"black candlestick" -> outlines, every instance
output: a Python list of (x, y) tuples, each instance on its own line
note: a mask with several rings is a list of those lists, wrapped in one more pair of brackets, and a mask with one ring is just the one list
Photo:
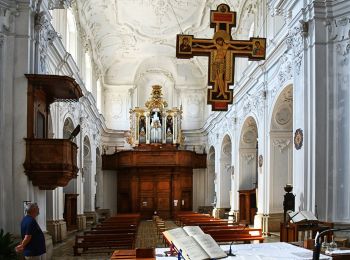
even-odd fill
[(315, 239), (315, 247), (313, 253), (313, 260), (319, 260), (320, 256), (321, 246), (321, 242), (320, 240), (321, 236), (329, 232), (340, 231), (350, 231), (350, 228), (340, 228), (338, 229), (328, 229), (316, 234)]

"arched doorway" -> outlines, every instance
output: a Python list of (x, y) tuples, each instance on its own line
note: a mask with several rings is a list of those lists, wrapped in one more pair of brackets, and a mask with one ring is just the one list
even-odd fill
[(83, 177), (84, 187), (83, 185), (84, 192), (83, 190), (84, 198), (84, 212), (89, 212), (94, 211), (95, 207), (94, 202), (92, 191), (92, 178), (91, 169), (92, 165), (91, 152), (91, 147), (90, 142), (88, 136), (84, 136), (83, 149), (83, 159), (84, 157), (83, 166)]
[(215, 181), (216, 183), (215, 177), (216, 179), (215, 172), (215, 151), (214, 147), (210, 147), (208, 155), (208, 175), (207, 194), (207, 199), (208, 205), (212, 204), (215, 208), (217, 199), (216, 196), (216, 192)]
[(96, 148), (96, 185), (96, 197), (95, 195), (96, 200), (95, 202), (96, 208), (103, 208), (103, 177), (102, 164), (102, 160), (99, 148)]
[(268, 197), (269, 205), (269, 230), (272, 231), (279, 230), (279, 224), (282, 219), (283, 221), (283, 209), (284, 187), (287, 184), (293, 184), (293, 147), (292, 143), (293, 121), (293, 90), (292, 86), (287, 86), (278, 97), (273, 108), (272, 112), (270, 130), (270, 158), (269, 193)]
[(255, 215), (257, 211), (257, 207), (256, 190), (258, 186), (258, 171), (257, 167), (258, 139), (258, 130), (256, 120), (252, 117), (248, 117), (245, 121), (243, 125), (241, 134), (240, 138), (239, 157), (239, 176), (238, 178), (239, 186), (238, 190), (239, 194), (239, 218), (240, 222), (247, 224), (253, 224)]
[(227, 211), (228, 212), (231, 208), (230, 200), (231, 194), (231, 186), (232, 152), (232, 144), (231, 139), (227, 134), (223, 139), (220, 154), (220, 166), (218, 178), (218, 189), (217, 208), (220, 208), (220, 212), (219, 217), (229, 216), (223, 214)]

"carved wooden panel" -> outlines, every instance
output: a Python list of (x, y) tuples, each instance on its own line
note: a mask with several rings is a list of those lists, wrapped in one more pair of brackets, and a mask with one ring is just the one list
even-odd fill
[[(140, 213), (144, 219), (148, 219), (152, 217), (155, 211), (161, 217), (166, 219), (171, 218), (176, 211), (181, 210), (192, 210), (192, 202), (193, 168), (195, 165), (199, 167), (206, 167), (206, 155), (199, 155), (193, 152), (176, 150), (173, 148), (168, 150), (150, 147), (148, 151), (146, 146), (142, 146), (142, 151), (138, 150), (118, 152), (112, 155), (103, 155), (103, 169), (113, 170), (117, 170), (118, 178), (118, 213)], [(201, 163), (194, 163), (197, 159)]]
[[(156, 211), (159, 216), (166, 219), (171, 218), (175, 211), (184, 209), (191, 210), (192, 208), (192, 181), (188, 182), (192, 179), (192, 172), (191, 168), (186, 171), (182, 170), (178, 172), (177, 169), (171, 168), (138, 168), (132, 171), (124, 169), (118, 171), (118, 213), (140, 213), (144, 219), (150, 219)], [(183, 198), (185, 201), (185, 207), (180, 205)], [(174, 204), (174, 200), (178, 201), (176, 207)], [(184, 182), (185, 186), (181, 187)]]
[(26, 159), (24, 164), (25, 172), (34, 185), (39, 187), (41, 189), (52, 190), (59, 186), (63, 187), (67, 185), (69, 181), (77, 176), (78, 169), (77, 164), (77, 145), (69, 140), (61, 139), (26, 139)]
[(114, 170), (122, 168), (147, 167), (187, 167), (192, 169), (195, 168), (206, 168), (206, 154), (198, 154), (194, 152), (190, 151), (178, 150), (159, 150), (139, 151), (136, 150), (132, 151), (121, 151), (114, 154), (102, 156), (102, 166), (104, 170)]

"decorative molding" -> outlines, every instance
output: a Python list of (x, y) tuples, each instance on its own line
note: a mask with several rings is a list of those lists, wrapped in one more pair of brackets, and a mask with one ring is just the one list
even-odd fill
[(5, 36), (2, 34), (0, 34), (0, 49), (4, 44), (5, 40)]
[(48, 5), (49, 10), (60, 9), (66, 9), (70, 7), (71, 7), (71, 5), (73, 0), (49, 0)]
[(330, 41), (341, 41), (350, 39), (350, 17), (341, 17), (336, 19), (328, 20), (325, 22), (325, 26), (328, 27), (329, 42)]
[(46, 12), (42, 11), (42, 12), (36, 14), (35, 19), (35, 23), (34, 27), (36, 32), (36, 38), (38, 46), (38, 51), (37, 55), (39, 55), (39, 58), (38, 63), (40, 64), (36, 64), (36, 67), (40, 65), (40, 69), (39, 73), (46, 74), (47, 72), (47, 67), (46, 60), (48, 53), (48, 41), (52, 42), (55, 37), (53, 32), (49, 32), (50, 25), (50, 21), (49, 20), (48, 15)]
[(304, 45), (304, 41), (305, 33), (303, 25), (304, 23), (297, 25), (289, 30), (288, 35), (286, 41), (288, 48), (292, 49), (293, 53), (293, 61), (295, 70), (298, 75), (300, 74), (303, 57)]
[(11, 10), (6, 8), (0, 8), (0, 32), (7, 31), (11, 30), (10, 29), (10, 24)]
[(287, 124), (291, 121), (292, 117), (292, 110), (288, 103), (282, 102), (284, 103), (280, 104), (274, 116), (275, 121), (278, 125), (282, 126)]
[(246, 94), (243, 103), (243, 112), (244, 116), (248, 115), (248, 114), (253, 111), (257, 114), (255, 115), (261, 116), (263, 113), (264, 104), (266, 92), (264, 90), (260, 90), (253, 94)]
[(292, 58), (290, 54), (285, 53), (285, 54), (281, 56), (280, 61), (279, 59), (280, 66), (278, 74), (278, 77), (280, 85), (282, 85), (287, 81), (293, 78), (293, 65)]
[(245, 161), (246, 159), (247, 164), (251, 164), (249, 163), (251, 162), (255, 159), (255, 155), (254, 154), (250, 154), (244, 153), (246, 154), (242, 154), (242, 157)]
[(281, 153), (287, 148), (291, 141), (290, 139), (273, 139), (273, 143), (274, 147), (277, 147), (280, 151)]
[(337, 43), (335, 47), (337, 55), (342, 56), (343, 58), (341, 62), (343, 62), (347, 60), (350, 52), (350, 18), (349, 16), (347, 17), (341, 17), (336, 19), (328, 20), (326, 21), (325, 25), (328, 29), (329, 41), (332, 42)]

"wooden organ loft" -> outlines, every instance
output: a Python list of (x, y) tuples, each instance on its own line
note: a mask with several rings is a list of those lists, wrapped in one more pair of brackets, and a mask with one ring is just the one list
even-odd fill
[(119, 151), (109, 155), (104, 154), (102, 157), (103, 163), (103, 170), (116, 170), (117, 174), (117, 207), (118, 213), (140, 213), (143, 219), (150, 219), (155, 212), (161, 217), (167, 219), (171, 218), (176, 211), (183, 210), (192, 210), (193, 169), (198, 168), (206, 168), (206, 154), (198, 154), (192, 151), (182, 150), (178, 149), (183, 140), (181, 132), (181, 117), (182, 113), (181, 108), (167, 109), (167, 104), (162, 97), (162, 91), (160, 86), (153, 86), (152, 95), (151, 99), (146, 102), (146, 108), (136, 108), (130, 111), (131, 127), (131, 131), (128, 141), (134, 150)]

